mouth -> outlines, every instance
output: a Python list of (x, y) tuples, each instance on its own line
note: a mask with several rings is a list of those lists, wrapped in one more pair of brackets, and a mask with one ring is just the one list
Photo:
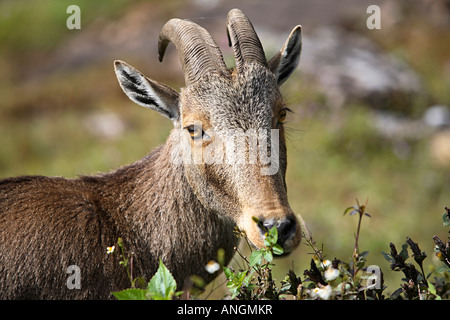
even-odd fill
[(272, 248), (275, 255), (279, 257), (287, 256), (296, 248), (298, 244), (295, 240), (297, 232), (298, 224), (295, 218), (291, 217), (280, 219), (257, 219), (257, 226), (259, 230), (259, 234), (260, 238), (264, 241), (264, 246)]
[[(279, 238), (274, 238), (272, 234), (269, 231), (265, 232), (260, 232), (259, 244), (255, 244), (247, 235), (247, 241), (254, 250), (258, 250), (265, 249), (269, 247), (271, 250), (275, 259), (287, 257), (293, 252), (296, 247), (295, 245), (293, 246), (290, 245), (290, 239), (286, 241), (281, 242)], [(264, 241), (264, 244), (260, 243)]]
[(250, 219), (246, 218), (239, 229), (244, 230), (249, 244), (257, 250), (271, 250), (273, 258), (286, 257), (297, 248), (301, 241), (301, 228), (295, 216), (289, 215), (280, 217), (268, 218), (260, 216), (256, 218), (253, 214)]

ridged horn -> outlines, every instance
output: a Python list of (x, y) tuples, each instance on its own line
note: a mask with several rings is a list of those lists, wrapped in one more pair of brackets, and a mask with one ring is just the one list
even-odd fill
[(203, 75), (212, 72), (216, 72), (226, 76), (229, 72), (223, 59), (221, 51), (209, 33), (203, 28), (191, 21), (178, 19), (175, 18), (170, 20), (165, 24), (160, 32), (158, 46), (159, 60), (162, 61), (167, 47), (170, 42), (174, 44), (177, 50), (182, 66), (185, 77), (186, 85), (197, 82)]
[(227, 33), (230, 47), (232, 46), (234, 52), (236, 63), (236, 69), (238, 72), (242, 70), (243, 66), (246, 61), (255, 61), (266, 67), (267, 65), (267, 61), (260, 41), (255, 31), (253, 26), (246, 15), (240, 9), (233, 9), (228, 13), (227, 20)]

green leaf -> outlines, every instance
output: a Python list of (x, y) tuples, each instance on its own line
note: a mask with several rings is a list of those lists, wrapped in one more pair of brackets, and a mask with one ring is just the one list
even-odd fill
[(166, 267), (160, 259), (160, 264), (156, 273), (149, 282), (148, 287), (150, 298), (156, 300), (171, 300), (175, 292), (177, 285), (175, 280), (170, 272)]
[(265, 236), (264, 243), (266, 247), (271, 247), (277, 243), (278, 237), (278, 232), (276, 226), (275, 226), (268, 230), (268, 231)]
[(442, 217), (443, 221), (443, 226), (445, 226), (450, 227), (450, 220), (448, 212), (445, 212)]
[(431, 294), (436, 295), (437, 295), (436, 293), (436, 289), (434, 285), (430, 282), (428, 284), (428, 289)]
[(273, 256), (271, 251), (270, 250), (266, 250), (268, 251), (263, 252), (263, 255), (264, 259), (268, 261), (269, 262), (271, 262), (273, 260)]
[(407, 260), (409, 256), (408, 252), (407, 248), (408, 250), (408, 244), (406, 243), (402, 245), (402, 249), (400, 253), (399, 254), (405, 262)]
[(236, 279), (239, 284), (239, 285), (243, 285), (242, 284), (244, 280), (247, 275), (247, 270), (245, 270), (243, 271), (238, 273)]
[(389, 262), (390, 263), (394, 263), (395, 261), (395, 259), (389, 254), (385, 252), (382, 252), (383, 257), (384, 255), (385, 260)]
[(365, 251), (361, 253), (359, 253), (359, 255), (360, 257), (367, 258), (368, 254), (369, 256), (369, 251)]
[(261, 263), (262, 255), (262, 251), (258, 250), (256, 250), (251, 253), (249, 261), (251, 267), (252, 266), (259, 265)]
[(283, 248), (278, 244), (275, 244), (272, 249), (273, 249), (273, 253), (276, 255), (282, 255), (284, 252)]
[(228, 268), (224, 266), (223, 269), (225, 275), (227, 279), (229, 279), (233, 276), (233, 272)]
[(356, 211), (357, 213), (358, 207), (354, 206), (350, 206), (352, 207), (345, 208), (347, 209), (345, 210), (343, 215), (345, 215), (348, 211), (353, 210), (352, 213), (349, 215), (353, 215), (354, 214), (353, 212)]
[(112, 292), (113, 295), (119, 300), (146, 300), (146, 295), (147, 291), (142, 289), (141, 289), (132, 288), (128, 289), (116, 292)]
[(276, 227), (275, 226), (273, 227), (269, 230), (270, 240), (271, 244), (274, 245), (277, 243), (278, 237), (278, 232)]
[(428, 284), (428, 288), (429, 292), (435, 296), (436, 298), (436, 300), (441, 300), (441, 297), (437, 294), (435, 286), (430, 282)]

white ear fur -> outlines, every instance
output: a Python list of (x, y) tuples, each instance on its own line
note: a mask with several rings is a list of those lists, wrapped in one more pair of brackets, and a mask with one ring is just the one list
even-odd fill
[(176, 91), (168, 86), (153, 80), (151, 80), (146, 77), (139, 71), (123, 61), (117, 60), (114, 63), (116, 75), (122, 89), (129, 98), (134, 102), (144, 107), (152, 109), (157, 111), (175, 122), (179, 118), (178, 101), (179, 96)]

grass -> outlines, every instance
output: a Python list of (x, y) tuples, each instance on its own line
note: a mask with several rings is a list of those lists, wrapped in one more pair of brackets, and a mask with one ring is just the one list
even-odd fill
[[(412, 155), (407, 159), (399, 159), (390, 147), (388, 141), (383, 141), (370, 127), (370, 113), (367, 109), (354, 107), (346, 111), (343, 124), (338, 132), (329, 121), (323, 122), (314, 119), (302, 120), (308, 124), (298, 148), (290, 148), (288, 176), (289, 195), (293, 209), (304, 217), (316, 239), (324, 244), (326, 253), (344, 257), (351, 254), (351, 246), (356, 223), (344, 223), (341, 216), (342, 209), (356, 198), (363, 201), (368, 198), (372, 217), (363, 228), (364, 237), (361, 241), (365, 249), (370, 252), (369, 261), (382, 267), (385, 263), (380, 251), (387, 250), (388, 241), (399, 243), (405, 240), (408, 235), (418, 240), (429, 253), (433, 247), (432, 237), (440, 218), (439, 214), (445, 206), (448, 199), (450, 181), (448, 171), (433, 166), (428, 156), (426, 141), (417, 142), (413, 147)], [(385, 279), (389, 283), (400, 280), (396, 276)], [(302, 258), (298, 260), (305, 260), (305, 255), (301, 254)], [(327, 256), (331, 260), (335, 256)]]
[[(69, 35), (70, 31), (66, 27), (66, 19), (70, 16), (66, 12), (67, 7), (73, 4), (73, 2), (66, 0), (56, 2), (52, 1), (29, 1), (20, 0), (16, 1), (3, 1), (0, 5), (0, 40), (2, 44), (2, 48), (0, 52), (21, 53), (54, 49)], [(82, 8), (82, 23), (85, 27), (100, 17), (103, 19), (111, 19), (117, 16), (126, 6), (138, 1), (133, 1), (117, 0), (113, 1), (101, 0), (95, 2), (87, 0), (80, 0), (75, 4)]]

